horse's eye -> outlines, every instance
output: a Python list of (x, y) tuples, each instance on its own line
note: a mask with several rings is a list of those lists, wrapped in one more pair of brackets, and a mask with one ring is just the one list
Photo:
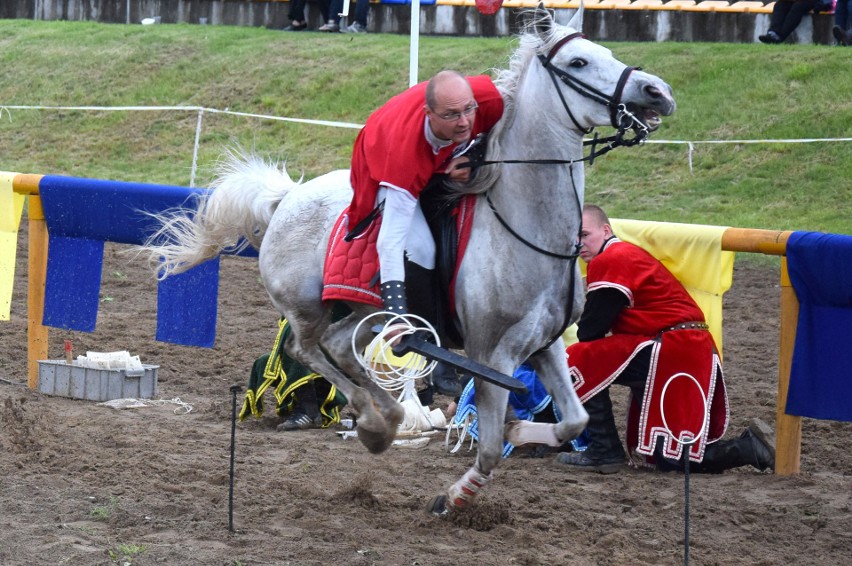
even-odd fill
[(589, 63), (585, 60), (580, 58), (576, 58), (570, 61), (570, 67), (576, 68), (580, 68), (584, 67)]

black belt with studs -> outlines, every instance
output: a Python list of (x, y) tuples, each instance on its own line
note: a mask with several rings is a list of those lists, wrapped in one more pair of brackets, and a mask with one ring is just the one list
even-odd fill
[(683, 322), (664, 329), (660, 333), (678, 330), (708, 330), (710, 326), (706, 323), (700, 322)]

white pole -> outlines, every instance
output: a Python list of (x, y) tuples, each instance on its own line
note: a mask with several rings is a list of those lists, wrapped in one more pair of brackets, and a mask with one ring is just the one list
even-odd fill
[(410, 47), (410, 64), (409, 87), (418, 83), (418, 62), (419, 40), (420, 10), (420, 0), (411, 0), (411, 25), (410, 34), (411, 38)]

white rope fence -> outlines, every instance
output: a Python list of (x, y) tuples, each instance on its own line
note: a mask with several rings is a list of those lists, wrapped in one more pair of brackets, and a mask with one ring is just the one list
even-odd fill
[[(94, 106), (54, 106), (2, 105), (0, 109), (0, 119), (6, 112), (11, 124), (12, 118), (11, 110), (93, 111), (161, 111), (198, 112), (195, 136), (190, 183), (190, 187), (195, 187), (199, 144), (204, 113), (219, 114), (251, 118), (351, 129), (361, 129), (363, 124), (344, 122), (285, 117), (234, 111), (197, 106), (114, 106), (110, 107)], [(642, 143), (653, 144), (672, 144), (688, 146), (688, 160), (690, 173), (693, 173), (693, 157), (696, 145), (707, 144), (792, 144), (838, 142), (851, 142), (852, 137), (837, 138), (772, 139), (712, 140), (647, 140)]]
[(704, 144), (771, 144), (789, 143), (794, 144), (824, 142), (845, 142), (852, 141), (852, 138), (806, 138), (802, 139), (772, 139), (716, 140), (697, 141), (679, 140), (647, 140), (642, 143), (655, 144), (675, 144), (688, 145), (688, 161), (690, 173), (694, 175), (693, 166), (693, 157), (695, 145)]
[(233, 111), (227, 109), (223, 110), (197, 106), (123, 106), (111, 107), (89, 106), (39, 106), (5, 105), (0, 107), (0, 119), (5, 111), (8, 115), (11, 124), (12, 120), (11, 110), (42, 110), (67, 111), (173, 111), (198, 113), (195, 135), (190, 182), (190, 187), (194, 187), (197, 169), (199, 145), (204, 113), (215, 114), (220, 114), (261, 119), (352, 129), (361, 129), (364, 125), (345, 122), (330, 121), (309, 119), (293, 118)]

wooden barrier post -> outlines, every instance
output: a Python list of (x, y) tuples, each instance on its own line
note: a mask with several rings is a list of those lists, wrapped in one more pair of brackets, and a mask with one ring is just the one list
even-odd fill
[(38, 389), (38, 361), (48, 358), (48, 329), (42, 324), (44, 311), (47, 259), (48, 235), (41, 200), (38, 192), (39, 182), (43, 175), (21, 174), (13, 177), (13, 190), (18, 193), (28, 195), (27, 207), (28, 211), (29, 240), (28, 245), (28, 360), (28, 385), (30, 389)]
[(796, 332), (799, 304), (788, 275), (786, 257), (786, 243), (792, 231), (776, 231), (752, 229), (728, 228), (723, 234), (721, 246), (723, 250), (748, 252), (782, 256), (781, 273), (781, 300), (778, 381), (778, 392), (776, 402), (776, 456), (775, 473), (779, 475), (789, 475), (799, 473), (800, 469), (801, 435), (801, 417), (788, 415), (785, 411)]
[(786, 257), (782, 257), (781, 270), (780, 348), (778, 372), (778, 388), (776, 410), (776, 454), (775, 473), (779, 475), (791, 475), (800, 472), (801, 438), (801, 417), (786, 414), (785, 410), (790, 379), (794, 346), (796, 337), (799, 304), (788, 273)]
[(48, 359), (48, 329), (43, 324), (47, 261), (48, 235), (40, 195), (29, 195), (28, 200), (29, 234), (28, 261), (28, 386), (32, 389), (38, 389), (38, 360)]

